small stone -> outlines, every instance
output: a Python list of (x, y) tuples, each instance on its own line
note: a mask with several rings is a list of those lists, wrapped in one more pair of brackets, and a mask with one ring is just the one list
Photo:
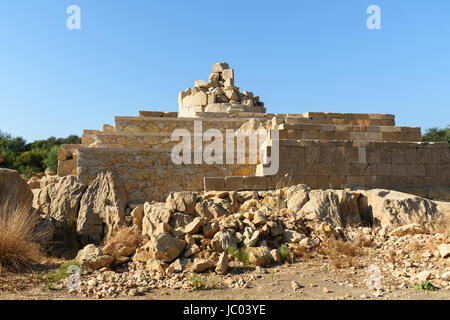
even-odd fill
[(87, 283), (88, 287), (92, 287), (91, 288), (96, 286), (97, 284), (97, 282), (96, 281), (91, 279), (91, 281), (90, 279)]
[(438, 246), (438, 248), (439, 252), (442, 258), (446, 258), (446, 257), (450, 256), (450, 244), (442, 244)]
[(301, 288), (303, 287), (296, 281), (294, 280), (291, 281), (291, 286), (294, 292), (295, 291), (296, 291), (300, 289)]
[(138, 293), (136, 289), (131, 289), (129, 292), (129, 296), (137, 296)]
[(228, 260), (228, 255), (226, 252), (222, 252), (220, 256), (215, 270), (217, 274), (225, 274), (228, 268), (229, 258)]
[(322, 290), (323, 293), (325, 294), (329, 293), (328, 287), (327, 289), (325, 286)]

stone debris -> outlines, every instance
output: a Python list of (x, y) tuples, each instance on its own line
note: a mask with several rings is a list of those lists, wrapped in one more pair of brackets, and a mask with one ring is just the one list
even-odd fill
[(241, 92), (239, 88), (235, 86), (235, 76), (234, 69), (231, 69), (227, 63), (217, 63), (213, 65), (213, 72), (209, 77), (209, 81), (196, 80), (193, 88), (189, 88), (179, 93), (178, 104), (179, 102), (179, 117), (196, 117), (198, 113), (208, 112), (213, 113), (247, 112), (252, 113), (259, 113), (264, 114), (266, 110), (263, 103), (258, 96), (255, 96), (252, 92), (246, 91)]

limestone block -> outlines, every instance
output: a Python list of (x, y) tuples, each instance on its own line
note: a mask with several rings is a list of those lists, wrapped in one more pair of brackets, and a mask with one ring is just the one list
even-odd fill
[(225, 87), (234, 86), (234, 79), (232, 78), (230, 79), (228, 79), (224, 81), (224, 85)]
[(220, 74), (218, 73), (211, 73), (209, 76), (209, 81), (211, 82), (215, 81), (219, 81), (220, 79)]
[(235, 176), (230, 176), (225, 178), (225, 182), (226, 190), (230, 190), (228, 191), (234, 190), (239, 191), (244, 189), (243, 177)]
[(114, 132), (114, 126), (108, 124), (104, 124), (103, 127), (103, 131), (106, 132)]
[(236, 100), (238, 99), (238, 95), (236, 91), (234, 90), (225, 90), (225, 95), (226, 95), (228, 99), (232, 100)]
[(267, 188), (266, 181), (266, 177), (264, 176), (249, 176), (243, 178), (244, 184), (244, 189), (247, 190), (266, 190)]
[(203, 80), (197, 80), (196, 82), (195, 80), (194, 87), (201, 88), (209, 88), (210, 86), (211, 85), (207, 82)]
[(208, 104), (205, 108), (205, 112), (227, 112), (228, 109), (231, 105), (227, 103), (215, 103), (211, 104)]
[(225, 180), (224, 178), (216, 177), (204, 177), (204, 190), (207, 191), (225, 191)]
[(200, 91), (193, 95), (187, 96), (182, 100), (183, 104), (184, 107), (193, 106), (206, 106), (208, 103), (208, 98), (206, 93), (202, 91)]
[(216, 103), (215, 102), (216, 95), (214, 94), (208, 94), (208, 105)]
[(235, 80), (234, 79), (234, 69), (226, 69), (222, 71), (222, 77), (224, 81), (231, 79)]
[(229, 67), (228, 63), (217, 63), (213, 65), (213, 67), (212, 72), (215, 73), (223, 72), (224, 70), (229, 69)]

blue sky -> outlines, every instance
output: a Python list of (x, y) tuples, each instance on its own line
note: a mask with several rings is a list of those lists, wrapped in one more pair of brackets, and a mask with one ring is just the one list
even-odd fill
[[(194, 80), (207, 79), (213, 63), (226, 61), (235, 69), (237, 86), (260, 96), (270, 113), (301, 113), (309, 111), (375, 113), (396, 113), (398, 125), (419, 126), (423, 129), (450, 124), (450, 1), (446, 0), (358, 0), (234, 1), (70, 0), (3, 0), (0, 4), (0, 130), (32, 140), (54, 136), (81, 135), (83, 129), (100, 129), (103, 123), (113, 124), (115, 115), (134, 116), (140, 110), (177, 111), (177, 92), (192, 86)], [(66, 29), (67, 7), (73, 3), (81, 8), (81, 30)], [(373, 3), (381, 8), (381, 30), (368, 30), (366, 8)]]

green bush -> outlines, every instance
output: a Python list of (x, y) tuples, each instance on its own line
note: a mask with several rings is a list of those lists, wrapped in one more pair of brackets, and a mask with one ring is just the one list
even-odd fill
[(29, 177), (36, 173), (43, 172), (48, 168), (52, 171), (56, 172), (58, 162), (57, 158), (59, 147), (63, 144), (80, 144), (82, 139), (77, 136), (72, 135), (66, 138), (59, 138), (51, 137), (46, 140), (38, 140), (32, 143), (28, 143), (21, 137), (13, 137), (9, 134), (0, 131), (0, 167), (3, 167), (17, 170), (23, 175)]
[(428, 129), (422, 138), (422, 141), (427, 142), (446, 142), (450, 143), (450, 125), (448, 125), (447, 128), (440, 129), (438, 128), (434, 128)]
[(243, 247), (239, 249), (239, 248), (233, 246), (228, 248), (228, 253), (232, 256), (237, 260), (244, 263), (246, 266), (250, 265), (250, 263), (248, 249), (247, 247)]
[(426, 281), (421, 281), (423, 282), (418, 282), (414, 284), (414, 286), (417, 290), (424, 291), (436, 291), (437, 289), (430, 283), (432, 282)]
[(44, 280), (46, 284), (48, 289), (51, 289), (55, 283), (56, 283), (67, 278), (70, 274), (68, 271), (69, 267), (75, 265), (73, 266), (81, 267), (81, 265), (78, 261), (74, 260), (69, 260), (71, 261), (67, 261), (61, 265), (60, 266), (56, 271), (45, 273), (40, 274), (40, 278)]
[(52, 147), (46, 158), (43, 162), (45, 167), (49, 169), (53, 172), (55, 172), (57, 171), (58, 163), (58, 153), (60, 146), (58, 145), (56, 145)]

